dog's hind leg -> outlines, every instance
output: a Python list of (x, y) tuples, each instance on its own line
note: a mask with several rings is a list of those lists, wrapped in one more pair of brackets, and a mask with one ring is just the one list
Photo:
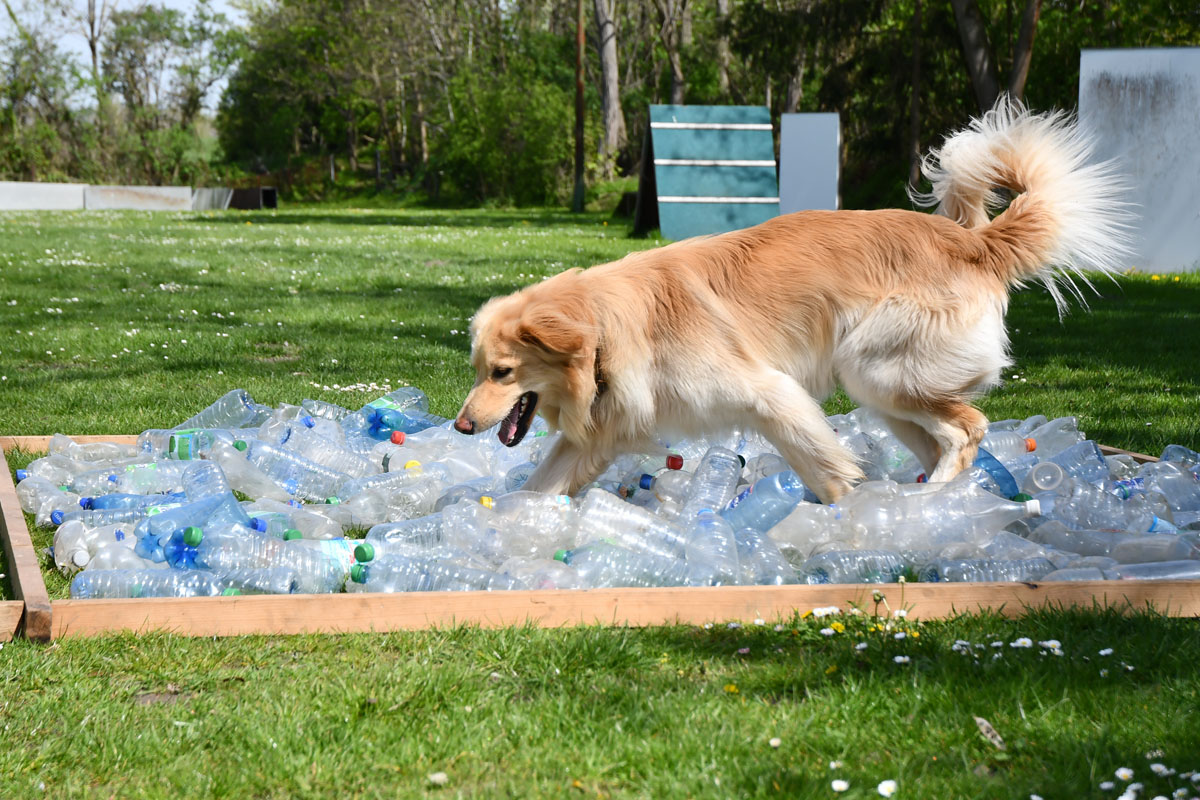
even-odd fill
[(593, 481), (607, 468), (614, 455), (606, 449), (582, 448), (561, 436), (521, 488), (525, 490), (554, 494), (575, 494), (584, 486)]
[(924, 429), (940, 448), (940, 456), (935, 467), (928, 476), (930, 482), (948, 482), (972, 464), (977, 454), (979, 444), (987, 430), (988, 421), (984, 414), (964, 400), (952, 398), (925, 402), (906, 413), (907, 417)]
[(932, 475), (941, 457), (941, 449), (936, 439), (926, 430), (916, 423), (877, 409), (873, 409), (885, 420), (889, 428), (902, 443), (911, 450), (925, 470), (927, 476)]
[(751, 412), (760, 431), (779, 451), (806, 484), (825, 503), (834, 503), (865, 477), (854, 456), (839, 443), (819, 404), (801, 385), (788, 375), (774, 370), (767, 370), (752, 383), (756, 393), (751, 401)]

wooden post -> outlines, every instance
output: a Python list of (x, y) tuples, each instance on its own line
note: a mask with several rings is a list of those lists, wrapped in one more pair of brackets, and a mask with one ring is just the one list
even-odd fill
[[(22, 625), (26, 638), (47, 642), (51, 635), (51, 603), (41, 574), (36, 552), (29, 535), (4, 453), (0, 449), (0, 535), (9, 571), (9, 575), (15, 598), (24, 603)], [(0, 636), (4, 630), (0, 626)]]

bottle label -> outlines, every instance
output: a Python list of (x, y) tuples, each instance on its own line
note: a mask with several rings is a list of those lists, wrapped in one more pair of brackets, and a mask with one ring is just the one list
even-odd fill
[(124, 470), (128, 473), (133, 473), (143, 471), (156, 471), (158, 468), (158, 462), (150, 462), (152, 463), (127, 465)]
[(727, 507), (727, 509), (731, 509), (735, 508), (747, 498), (753, 491), (753, 486), (749, 486), (743, 491), (735, 497), (733, 499)]
[(370, 407), (376, 409), (394, 409), (398, 410), (401, 407), (388, 397), (383, 397), (366, 404)]

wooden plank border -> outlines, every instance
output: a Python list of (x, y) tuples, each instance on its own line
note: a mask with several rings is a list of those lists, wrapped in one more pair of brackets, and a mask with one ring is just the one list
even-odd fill
[[(22, 603), (21, 626), (27, 638), (43, 641), (49, 640), (51, 633), (51, 604), (40, 569), (39, 561), (27, 528), (3, 448), (0, 448), (0, 537), (8, 566), (10, 582), (16, 599)], [(5, 627), (0, 627), (1, 636)]]
[[(9, 436), (0, 438), (0, 509), (3, 513), (3, 545), (26, 553), (20, 584), (25, 600), (25, 636), (41, 640), (100, 635), (120, 631), (168, 631), (188, 636), (368, 632), (421, 629), (459, 624), (493, 627), (528, 624), (549, 628), (587, 624), (640, 626), (779, 619), (820, 606), (872, 608), (874, 591), (883, 594), (891, 608), (907, 608), (913, 618), (934, 619), (987, 610), (1014, 617), (1039, 607), (1101, 607), (1127, 610), (1151, 608), (1170, 616), (1200, 616), (1200, 582), (1158, 582), (1116, 581), (1043, 583), (838, 585), (816, 586), (616, 589), (414, 593), (400, 594), (274, 595), (196, 598), (81, 600), (48, 600), (33, 545), (14, 546), (30, 540), (2, 450), (18, 447), (29, 452), (45, 452), (49, 436)], [(135, 436), (79, 436), (76, 441), (135, 441)], [(28, 614), (30, 595), (35, 599), (34, 615)], [(4, 610), (0, 608), (0, 637), (4, 630)]]

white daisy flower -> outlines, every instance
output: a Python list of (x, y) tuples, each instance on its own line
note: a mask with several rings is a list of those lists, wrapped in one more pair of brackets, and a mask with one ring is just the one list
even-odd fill
[(895, 780), (884, 780), (878, 784), (877, 791), (880, 795), (886, 798), (890, 797), (897, 791), (897, 784)]

